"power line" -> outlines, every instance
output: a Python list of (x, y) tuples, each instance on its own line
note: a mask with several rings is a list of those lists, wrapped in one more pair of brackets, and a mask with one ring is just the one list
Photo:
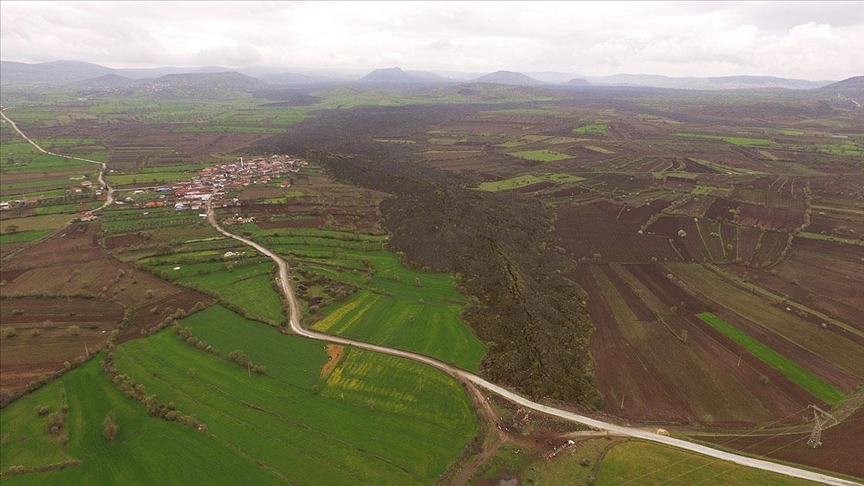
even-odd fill
[[(717, 446), (722, 446), (739, 439), (750, 435), (762, 429), (764, 429), (778, 423), (782, 422), (795, 415), (803, 412), (809, 409), (809, 406), (794, 412), (786, 416), (775, 421), (756, 428), (746, 433), (734, 437), (723, 443), (717, 444)], [(632, 482), (654, 474), (665, 469), (675, 466), (693, 459), (692, 457), (688, 457), (675, 462), (648, 472), (635, 478), (628, 480), (620, 484), (627, 484)]]

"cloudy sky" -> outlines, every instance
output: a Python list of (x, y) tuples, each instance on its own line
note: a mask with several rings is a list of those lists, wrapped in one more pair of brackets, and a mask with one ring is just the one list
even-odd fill
[(506, 70), (529, 72), (554, 71), (596, 76), (620, 73), (662, 74), (674, 76), (770, 75), (814, 80), (839, 79), (864, 74), (864, 1), (824, 2), (430, 2), (91, 2), (20, 2), (4, 0), (0, 4), (0, 56), (4, 60), (26, 62), (76, 60), (93, 62), (117, 68), (134, 67), (222, 65), (232, 67), (308, 67), (363, 69), (398, 66), (404, 69), (453, 70), (475, 72)]

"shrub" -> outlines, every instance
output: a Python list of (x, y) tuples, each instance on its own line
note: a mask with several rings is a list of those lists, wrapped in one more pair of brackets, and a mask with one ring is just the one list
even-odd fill
[(6, 338), (11, 338), (16, 336), (17, 332), (15, 328), (10, 326), (5, 328), (4, 327), (3, 333)]
[(232, 350), (229, 354), (229, 359), (235, 362), (239, 365), (243, 367), (249, 366), (250, 362), (249, 358), (244, 351), (240, 350)]
[(56, 412), (49, 415), (46, 422), (46, 431), (50, 433), (59, 435), (65, 423), (66, 417), (64, 413)]
[(115, 440), (120, 427), (116, 424), (116, 420), (115, 415), (113, 411), (109, 411), (105, 419), (104, 424), (103, 435), (107, 440), (111, 441)]

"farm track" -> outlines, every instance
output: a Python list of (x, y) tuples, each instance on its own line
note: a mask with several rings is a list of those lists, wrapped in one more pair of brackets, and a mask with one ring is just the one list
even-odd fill
[(114, 202), (114, 189), (104, 180), (104, 174), (107, 169), (107, 164), (99, 161), (73, 156), (55, 153), (44, 149), (32, 140), (20, 130), (14, 121), (7, 117), (3, 111), (0, 111), (0, 116), (13, 127), (18, 134), (42, 153), (96, 164), (100, 165), (100, 171), (98, 176), (98, 180), (101, 186), (107, 188), (107, 200), (99, 207), (86, 212), (91, 215), (102, 210)]
[(354, 347), (407, 359), (434, 367), (464, 382), (468, 382), (500, 396), (518, 405), (549, 415), (610, 432), (615, 434), (654, 442), (705, 455), (713, 458), (789, 476), (835, 485), (854, 485), (858, 483), (789, 466), (718, 450), (706, 446), (640, 429), (612, 424), (564, 410), (534, 402), (473, 374), (424, 355), (387, 347), (310, 331), (300, 325), (299, 305), (290, 282), (289, 268), (285, 260), (263, 246), (250, 240), (226, 231), (217, 222), (211, 204), (207, 204), (207, 221), (221, 234), (239, 241), (266, 255), (276, 263), (279, 269), (278, 284), (290, 307), (289, 325), (294, 333), (300, 336), (320, 341)]
[[(107, 164), (94, 160), (60, 154), (55, 153), (44, 149), (24, 134), (18, 127), (15, 122), (6, 116), (4, 112), (0, 109), (0, 117), (12, 126), (19, 135), (41, 152), (50, 155), (83, 161), (100, 165), (98, 180), (101, 186), (107, 188), (107, 197), (105, 202), (99, 207), (85, 212), (89, 215), (91, 215), (102, 210), (114, 202), (114, 189), (104, 180), (104, 174), (107, 169)], [(10, 260), (16, 255), (27, 248), (46, 240), (58, 234), (65, 229), (72, 223), (72, 219), (56, 231), (47, 236), (22, 246), (3, 256), (2, 262)]]

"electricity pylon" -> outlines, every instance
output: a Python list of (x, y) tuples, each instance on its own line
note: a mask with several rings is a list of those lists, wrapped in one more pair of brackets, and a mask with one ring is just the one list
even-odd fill
[(810, 405), (809, 408), (812, 408), (814, 413), (814, 427), (810, 437), (807, 443), (810, 447), (817, 448), (822, 445), (821, 438), (822, 431), (825, 425), (831, 420), (836, 420), (836, 418), (829, 413), (821, 409), (815, 405)]

